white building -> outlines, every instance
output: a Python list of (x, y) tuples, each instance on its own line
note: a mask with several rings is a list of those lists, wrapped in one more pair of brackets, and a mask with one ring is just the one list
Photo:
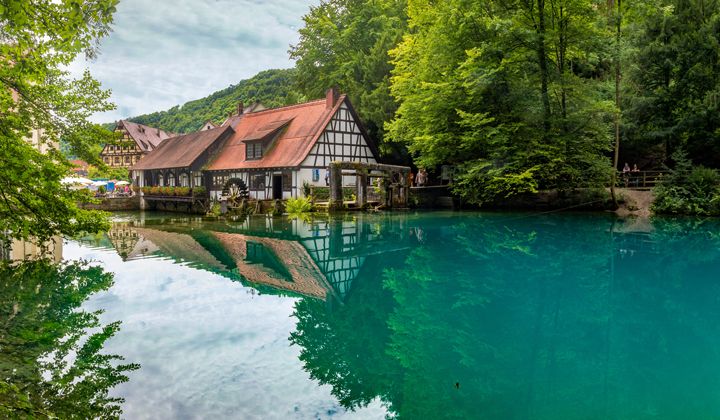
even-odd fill
[[(232, 185), (248, 188), (252, 199), (284, 199), (301, 196), (304, 183), (317, 186), (325, 186), (327, 166), (333, 161), (347, 161), (369, 163), (377, 163), (378, 154), (375, 146), (369, 138), (348, 98), (344, 95), (339, 95), (335, 89), (329, 89), (324, 99), (278, 108), (247, 112), (241, 111), (227, 119), (221, 127), (231, 127), (233, 134), (216, 146), (217, 150), (210, 153), (190, 153), (197, 157), (193, 162), (193, 168), (178, 165), (172, 156), (177, 156), (178, 152), (173, 145), (189, 149), (196, 149), (181, 141), (167, 140), (165, 146), (157, 149), (146, 156), (134, 168), (133, 179), (142, 180), (139, 184), (145, 186), (187, 185), (179, 179), (189, 179), (189, 187), (204, 186), (210, 193), (211, 198), (217, 198)], [(355, 177), (348, 177), (343, 182), (348, 185), (354, 184)], [(154, 161), (153, 165), (143, 165), (145, 159)], [(202, 168), (202, 177), (198, 173), (198, 168)]]

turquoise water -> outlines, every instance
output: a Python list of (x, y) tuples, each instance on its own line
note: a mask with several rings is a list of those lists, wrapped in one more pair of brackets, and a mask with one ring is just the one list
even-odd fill
[[(86, 259), (115, 277), (76, 299), (74, 312), (97, 313), (97, 325), (83, 330), (93, 332), (116, 321), (122, 322), (102, 339), (98, 352), (124, 358), (126, 380), (88, 385), (105, 389), (126, 418), (338, 418), (643, 419), (720, 418), (720, 222), (693, 219), (625, 220), (604, 215), (572, 214), (534, 216), (525, 214), (435, 213), (348, 216), (335, 219), (316, 217), (305, 221), (262, 217), (225, 221), (148, 213), (119, 215), (109, 234), (67, 242), (63, 250), (66, 260)], [(22, 362), (5, 356), (1, 368)], [(23, 362), (44, 356), (40, 350)]]

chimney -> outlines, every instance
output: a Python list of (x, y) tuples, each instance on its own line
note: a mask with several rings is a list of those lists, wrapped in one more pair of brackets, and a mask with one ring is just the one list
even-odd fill
[(334, 108), (337, 103), (337, 101), (339, 97), (339, 91), (337, 87), (332, 87), (326, 91), (326, 106), (329, 110), (330, 109)]
[(242, 101), (240, 101), (237, 106), (237, 115), (242, 115), (244, 110), (244, 105)]

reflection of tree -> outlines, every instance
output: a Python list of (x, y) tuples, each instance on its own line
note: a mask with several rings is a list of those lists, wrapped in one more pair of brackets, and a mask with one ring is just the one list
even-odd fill
[(117, 364), (123, 357), (101, 353), (104, 343), (119, 330), (119, 322), (101, 326), (98, 318), (99, 312), (89, 313), (79, 309), (88, 296), (111, 287), (113, 274), (106, 273), (99, 267), (90, 267), (79, 263), (55, 265), (45, 261), (30, 261), (12, 266), (0, 266), (0, 393), (0, 417), (116, 418), (121, 414), (120, 405), (123, 399), (108, 396), (112, 387), (128, 380), (126, 373), (140, 367), (135, 364)]
[[(654, 233), (644, 236), (633, 254), (619, 254), (623, 234), (612, 234), (612, 219), (579, 216), (508, 221), (484, 219), (456, 222), (442, 228), (423, 227), (428, 239), (393, 267), (387, 269), (387, 260), (368, 260), (345, 306), (328, 311), (325, 306), (307, 299), (297, 303), (298, 327), (291, 340), (303, 348), (301, 358), (314, 379), (333, 385), (333, 392), (346, 407), (358, 407), (379, 396), (398, 418), (647, 418), (658, 416), (696, 418), (720, 412), (720, 406), (713, 393), (720, 385), (720, 329), (719, 285), (714, 280), (720, 273), (720, 239), (707, 233), (717, 229), (717, 224), (694, 231), (657, 221)], [(680, 249), (684, 245), (694, 250), (689, 254)]]

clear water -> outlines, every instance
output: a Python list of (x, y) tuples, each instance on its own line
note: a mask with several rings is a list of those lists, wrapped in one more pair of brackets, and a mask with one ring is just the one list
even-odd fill
[(332, 219), (317, 217), (308, 221), (261, 217), (232, 221), (211, 221), (174, 215), (130, 214), (119, 217), (109, 234), (66, 243), (65, 259), (91, 259), (116, 276), (112, 286), (91, 295), (81, 306), (86, 312), (101, 311), (100, 324), (122, 321), (118, 331), (102, 345), (102, 353), (119, 355), (140, 367), (110, 389), (110, 396), (122, 397), (123, 418), (336, 418), (471, 419), (663, 419), (720, 418), (720, 222), (694, 219), (625, 220), (603, 215), (546, 215), (466, 213), (413, 213), (386, 215), (355, 215)]

